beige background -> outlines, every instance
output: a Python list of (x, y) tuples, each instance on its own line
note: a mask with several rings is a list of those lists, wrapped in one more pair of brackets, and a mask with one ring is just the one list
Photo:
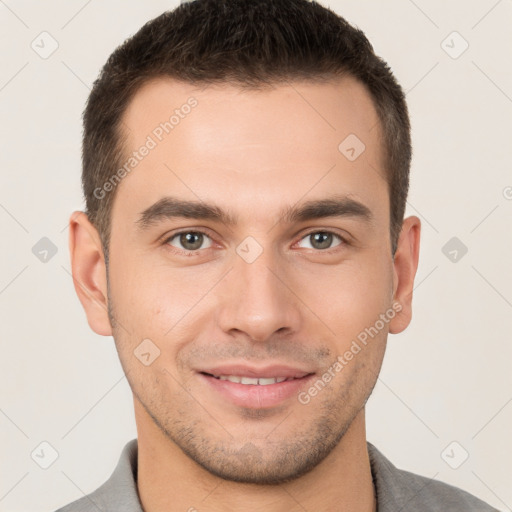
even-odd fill
[[(423, 219), (422, 247), (416, 287), (414, 320), (406, 333), (390, 337), (382, 373), (367, 407), (368, 437), (396, 466), (464, 488), (503, 511), (512, 508), (512, 405), (512, 269), (512, 143), (511, 1), (332, 0), (328, 5), (365, 31), (380, 56), (387, 60), (407, 93), (413, 128), (414, 154), (408, 212)], [(97, 336), (89, 328), (72, 286), (67, 243), (69, 213), (83, 207), (80, 186), (81, 113), (93, 79), (112, 50), (146, 21), (177, 4), (169, 1), (74, 0), (60, 1), (1, 0), (0, 5), (0, 37), (2, 52), (0, 75), (0, 220), (2, 239), (0, 274), (1, 355), (0, 360), (0, 511), (50, 511), (89, 492), (109, 478), (125, 443), (136, 435), (130, 392), (111, 339)], [(31, 250), (43, 236), (51, 240), (58, 252), (43, 263)], [(441, 249), (455, 236), (469, 251), (454, 262)], [(45, 60), (30, 47), (33, 40), (42, 52), (41, 36), (48, 52), (56, 40), (59, 48)], [(39, 446), (44, 440), (54, 448), (59, 456), (46, 470), (37, 465), (51, 462), (49, 448)], [(466, 451), (470, 455), (456, 470), (449, 466), (461, 463)], [(470, 46), (455, 59), (466, 43)]]

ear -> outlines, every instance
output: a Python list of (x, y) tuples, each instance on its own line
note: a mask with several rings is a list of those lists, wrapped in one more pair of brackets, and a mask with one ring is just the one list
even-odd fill
[(394, 258), (393, 297), (394, 302), (400, 304), (401, 309), (397, 315), (390, 321), (389, 328), (389, 332), (393, 334), (399, 333), (406, 329), (410, 322), (412, 317), (412, 299), (415, 275), (417, 270), (419, 254), (421, 223), (419, 218), (415, 216), (411, 216), (404, 220), (398, 242)]
[(75, 289), (79, 299), (85, 311), (89, 325), (94, 332), (101, 335), (108, 336), (113, 335), (108, 315), (107, 283), (106, 268), (101, 240), (98, 232), (89, 220), (86, 214), (80, 211), (74, 211), (70, 218), (69, 245), (73, 280)]

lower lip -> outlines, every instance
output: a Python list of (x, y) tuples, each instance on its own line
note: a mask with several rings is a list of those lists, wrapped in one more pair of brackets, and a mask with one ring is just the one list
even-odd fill
[(297, 396), (300, 390), (305, 387), (314, 376), (314, 373), (301, 378), (268, 385), (257, 385), (236, 383), (226, 380), (221, 380), (211, 376), (199, 373), (199, 376), (205, 381), (217, 392), (237, 406), (258, 409), (272, 407), (278, 405), (293, 396)]

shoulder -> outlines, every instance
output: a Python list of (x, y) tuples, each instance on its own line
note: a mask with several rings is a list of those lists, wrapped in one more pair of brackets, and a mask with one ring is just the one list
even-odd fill
[(56, 512), (96, 512), (100, 511), (105, 512), (115, 511), (132, 512), (142, 512), (136, 484), (137, 466), (137, 440), (135, 439), (127, 443), (122, 452), (116, 467), (109, 479), (93, 492), (78, 499), (57, 510)]
[(107, 481), (93, 492), (82, 497), (58, 509), (56, 512), (88, 512), (109, 511), (112, 504), (109, 495), (107, 487), (108, 481)]
[(375, 446), (367, 442), (369, 456), (378, 496), (379, 512), (386, 512), (394, 510), (414, 510), (418, 512), (432, 512), (442, 510), (450, 510), (450, 512), (500, 512), (468, 492), (449, 484), (396, 468)]
[[(112, 485), (110, 479), (92, 492), (62, 507), (54, 512), (115, 512), (119, 511), (128, 512), (142, 512), (139, 500), (130, 495), (131, 489), (128, 487), (124, 487), (120, 484)], [(129, 492), (124, 495), (124, 489)]]
[(407, 497), (406, 503), (414, 509), (424, 511), (430, 511), (449, 510), (452, 512), (496, 512), (497, 510), (470, 493), (452, 485), (403, 470), (398, 470), (399, 474), (398, 479), (403, 487), (412, 491)]
[(99, 510), (104, 510), (103, 504), (96, 503), (92, 495), (87, 495), (62, 507), (54, 512), (96, 512)]

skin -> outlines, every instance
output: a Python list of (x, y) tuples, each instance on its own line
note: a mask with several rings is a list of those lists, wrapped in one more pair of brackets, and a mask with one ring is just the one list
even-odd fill
[[(419, 253), (420, 221), (414, 215), (405, 219), (394, 259), (391, 252), (388, 188), (384, 176), (380, 126), (371, 99), (362, 84), (348, 77), (323, 84), (296, 82), (260, 91), (245, 91), (228, 84), (200, 87), (161, 78), (146, 85), (134, 96), (123, 117), (128, 154), (142, 145), (155, 128), (193, 95), (199, 103), (118, 185), (113, 206), (108, 275), (98, 233), (82, 211), (71, 214), (70, 249), (75, 287), (93, 331), (113, 338), (133, 394), (138, 437), (138, 490), (145, 511), (257, 511), (373, 511), (375, 507), (365, 428), (365, 404), (374, 387), (383, 360), (388, 333), (400, 333), (410, 324), (412, 293)], [(273, 407), (258, 409), (235, 406), (206, 385), (195, 370), (211, 364), (244, 361), (261, 366), (275, 361), (308, 369), (320, 376), (347, 350), (360, 332), (371, 326), (396, 302), (402, 309), (308, 404), (301, 404), (295, 396)], [(216, 221), (180, 218), (164, 219), (141, 231), (136, 222), (142, 212), (165, 195), (216, 204), (239, 217), (233, 227)], [(356, 217), (332, 217), (286, 225), (277, 213), (285, 206), (332, 196), (334, 192), (354, 198), (371, 209), (371, 223)], [(337, 148), (351, 132), (366, 144), (365, 151), (352, 163)], [(249, 235), (256, 240), (264, 251), (251, 264), (238, 255), (235, 248)], [(182, 229), (201, 230), (207, 233), (191, 257), (180, 253), (194, 245), (171, 235)], [(133, 353), (142, 340), (150, 338), (161, 354), (147, 367)], [(325, 250), (309, 235), (327, 230), (345, 238), (345, 243), (335, 236)]]

